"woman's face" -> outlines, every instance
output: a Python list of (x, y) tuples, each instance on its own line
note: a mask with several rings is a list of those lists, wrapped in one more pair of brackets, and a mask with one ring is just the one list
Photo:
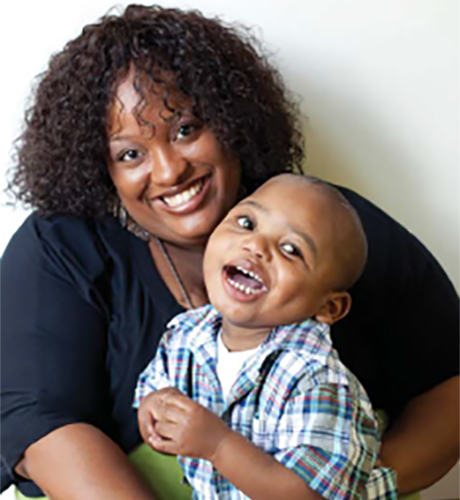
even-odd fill
[(200, 245), (206, 242), (209, 235), (236, 202), (240, 179), (240, 161), (226, 154), (209, 128), (191, 113), (190, 99), (173, 92), (168, 99), (168, 107), (174, 109), (176, 113), (165, 107), (162, 88), (155, 88), (145, 103), (139, 106), (140, 97), (133, 87), (133, 74), (129, 75), (119, 86), (110, 114), (109, 143), (110, 150), (109, 171), (122, 203), (131, 216), (142, 228), (168, 242), (181, 246)]

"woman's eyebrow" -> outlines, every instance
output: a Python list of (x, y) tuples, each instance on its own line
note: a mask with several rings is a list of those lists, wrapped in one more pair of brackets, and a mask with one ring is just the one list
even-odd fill
[(111, 142), (115, 142), (119, 141), (124, 140), (124, 137), (117, 134), (112, 134), (114, 135), (109, 135), (109, 141)]
[(109, 141), (111, 142), (115, 142), (128, 140), (134, 140), (134, 138), (138, 137), (134, 134), (116, 134), (118, 133), (109, 136)]
[(118, 133), (116, 132), (108, 136), (109, 143), (110, 142), (132, 141), (134, 142), (139, 139), (139, 135), (137, 134), (128, 134)]

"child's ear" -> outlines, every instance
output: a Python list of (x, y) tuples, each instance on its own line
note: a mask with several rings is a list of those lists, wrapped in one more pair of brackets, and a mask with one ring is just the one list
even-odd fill
[(331, 292), (328, 296), (325, 303), (315, 315), (315, 320), (326, 323), (330, 325), (341, 319), (347, 315), (351, 307), (351, 295), (347, 292)]

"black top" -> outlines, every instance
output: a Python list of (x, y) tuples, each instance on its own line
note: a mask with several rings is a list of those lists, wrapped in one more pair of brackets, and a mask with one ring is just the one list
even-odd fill
[[(120, 227), (119, 222), (110, 217), (97, 221), (67, 216), (57, 216), (45, 219), (32, 214), (13, 237), (3, 256), (2, 290), (1, 385), (1, 450), (4, 461), (11, 470), (19, 460), (28, 446), (58, 427), (75, 422), (88, 422), (102, 429), (127, 452), (140, 443), (135, 411), (131, 407), (137, 377), (154, 355), (158, 342), (167, 322), (182, 310), (159, 276), (146, 243)], [(376, 407), (386, 409), (393, 419), (408, 400), (459, 372), (459, 301), (454, 288), (436, 261), (414, 237), (380, 210), (354, 192), (341, 189), (361, 216), (369, 243), (369, 259), (363, 276), (352, 290), (353, 305), (349, 316), (333, 327), (333, 341), (343, 360), (362, 382)], [(16, 477), (20, 490), (28, 496), (38, 496), (41, 492), (32, 482)]]

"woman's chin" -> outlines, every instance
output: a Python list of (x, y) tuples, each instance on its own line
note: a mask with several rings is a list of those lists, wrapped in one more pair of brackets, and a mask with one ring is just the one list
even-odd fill
[[(150, 225), (146, 222), (143, 227), (145, 227), (150, 234), (159, 238), (164, 241), (174, 245), (186, 247), (187, 246), (205, 245), (210, 235), (219, 222), (210, 220), (210, 219), (201, 218), (198, 220), (190, 221), (190, 223), (184, 224), (175, 224), (174, 221), (164, 221), (160, 227), (158, 224)], [(185, 220), (181, 222), (186, 222)]]

